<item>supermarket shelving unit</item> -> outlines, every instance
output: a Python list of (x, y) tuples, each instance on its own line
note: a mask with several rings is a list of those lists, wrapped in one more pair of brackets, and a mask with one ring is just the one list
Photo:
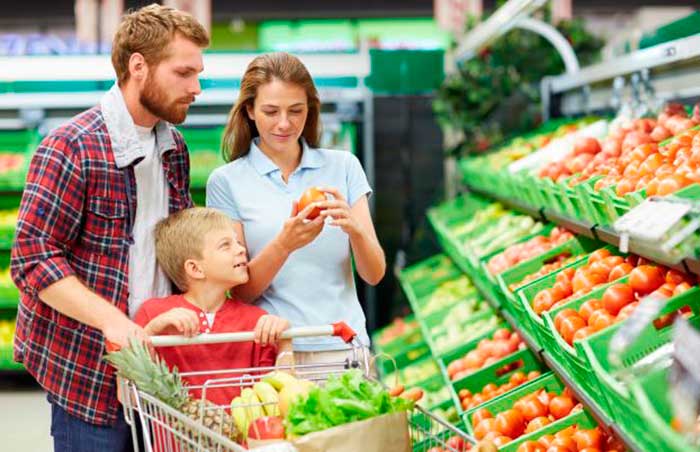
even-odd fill
[[(115, 77), (109, 55), (86, 55), (78, 56), (0, 57), (0, 131), (15, 129), (38, 129), (40, 134), (44, 134), (78, 113), (99, 103), (101, 96), (112, 86)], [(313, 76), (318, 87), (322, 105), (322, 123), (337, 128), (344, 123), (356, 124), (358, 132), (358, 153), (370, 183), (374, 184), (374, 117), (372, 92), (363, 84), (370, 71), (369, 53), (365, 50), (358, 52), (304, 54), (298, 55)], [(230, 108), (236, 101), (241, 78), (248, 64), (258, 54), (252, 53), (204, 53), (204, 70), (200, 77), (203, 90), (191, 107), (184, 126), (188, 128), (224, 126)], [(374, 325), (376, 297), (374, 288), (366, 284), (364, 295), (368, 308), (368, 321)], [(0, 191), (4, 205), (19, 205), (22, 186)], [(198, 204), (204, 203), (204, 186), (192, 186), (192, 194)], [(7, 300), (5, 309), (16, 309), (17, 300)], [(0, 374), (4, 368), (3, 351), (0, 348)], [(370, 198), (370, 209), (374, 207), (373, 198)], [(9, 250), (0, 250), (0, 254), (5, 252), (9, 256)]]
[[(595, 112), (609, 112), (615, 109), (610, 100), (626, 95), (626, 90), (619, 88), (632, 80), (647, 80), (647, 86), (651, 87), (660, 101), (690, 101), (700, 97), (700, 34), (657, 45), (610, 61), (574, 70), (567, 64), (567, 72), (562, 75), (543, 78), (541, 85), (544, 119), (550, 119), (565, 116), (581, 116)], [(480, 49), (508, 30), (530, 20), (528, 16), (544, 3), (536, 0), (510, 0), (486, 21), (466, 35), (457, 51), (457, 60), (471, 58)], [(471, 188), (467, 180), (466, 185), (469, 190), (500, 202), (511, 209), (527, 214), (538, 220), (553, 222), (581, 235), (614, 245), (619, 246), (620, 236), (611, 229), (569, 218), (544, 208), (526, 205), (522, 202)], [(501, 310), (501, 314), (550, 368), (572, 389), (601, 425), (615, 432), (630, 450), (642, 452), (640, 448), (628, 434), (613, 423), (609, 415), (601, 409), (599, 404), (578, 388), (573, 379), (547, 352), (536, 345), (529, 336), (507, 312)], [(700, 275), (700, 260), (685, 259), (679, 263), (668, 266)], [(635, 248), (633, 243), (629, 251), (646, 257), (645, 252)], [(485, 298), (489, 299), (489, 290), (480, 290)], [(565, 62), (569, 59), (568, 55), (561, 54)], [(490, 299), (492, 305), (497, 306), (496, 300)], [(479, 279), (470, 275), (476, 283)], [(560, 46), (554, 45), (561, 52)]]

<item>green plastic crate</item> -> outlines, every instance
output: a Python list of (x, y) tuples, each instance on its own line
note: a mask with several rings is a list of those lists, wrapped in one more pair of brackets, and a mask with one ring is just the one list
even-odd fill
[[(509, 285), (522, 281), (527, 276), (536, 272), (546, 264), (564, 253), (568, 253), (574, 260), (567, 265), (572, 264), (585, 257), (591, 252), (601, 247), (601, 243), (582, 237), (578, 236), (544, 253), (529, 260), (525, 261), (497, 276), (500, 289), (506, 299), (503, 306), (515, 319), (518, 323), (540, 347), (538, 335), (531, 326), (529, 318), (522, 301), (516, 293), (521, 289), (527, 284), (511, 292)], [(566, 267), (566, 265), (528, 283), (531, 284)]]
[(420, 342), (424, 342), (420, 326), (418, 322), (413, 315), (409, 315), (403, 318), (403, 322), (409, 325), (414, 323), (414, 327), (395, 337), (389, 341), (382, 344), (380, 340), (382, 336), (392, 325), (379, 329), (372, 334), (372, 346), (377, 353), (386, 353), (392, 355), (403, 351)]
[[(525, 320), (522, 325), (531, 336), (534, 336), (541, 346), (546, 349), (554, 347), (555, 343), (551, 331), (547, 328), (543, 318), (536, 314), (531, 304), (538, 292), (544, 289), (552, 287), (555, 283), (557, 275), (562, 271), (569, 268), (577, 269), (587, 264), (588, 259), (588, 255), (584, 255), (579, 259), (544, 277), (530, 283), (518, 289), (515, 293), (519, 299), (525, 313)], [(610, 250), (612, 254), (616, 254), (616, 249), (609, 245), (602, 248)]]
[[(604, 398), (599, 401), (607, 404), (607, 410), (615, 421), (632, 434), (643, 438), (650, 434), (638, 420), (630, 416), (630, 412), (636, 412), (636, 404), (629, 391), (628, 386), (614, 376), (614, 368), (608, 359), (608, 343), (621, 326), (616, 324), (576, 344), (580, 352), (584, 354), (586, 361), (592, 372)], [(622, 356), (622, 363), (625, 368), (629, 368), (641, 359), (660, 347), (672, 340), (672, 327), (670, 326), (657, 330), (653, 325), (649, 325), (642, 332), (639, 338)], [(700, 289), (696, 288), (669, 300), (662, 313), (666, 313), (686, 305), (690, 305), (694, 312), (694, 316), (689, 320), (695, 327), (700, 326), (700, 319), (698, 315), (700, 304), (698, 297)]]
[[(451, 449), (446, 449), (446, 441), (456, 434), (435, 421), (421, 413), (410, 417), (409, 427), (411, 439), (413, 444), (412, 449), (413, 452), (428, 452), (435, 448), (439, 448), (451, 452)], [(464, 432), (464, 427), (461, 421), (452, 427)]]
[(577, 425), (580, 429), (593, 429), (598, 425), (592, 416), (587, 412), (582, 410), (556, 421), (539, 430), (529, 434), (523, 435), (515, 440), (498, 449), (501, 452), (517, 452), (517, 448), (523, 443), (527, 441), (535, 441), (546, 435), (552, 435), (571, 426)]
[[(492, 413), (494, 417), (499, 413), (512, 408), (513, 404), (518, 400), (527, 395), (542, 389), (559, 394), (564, 390), (564, 384), (553, 374), (548, 374), (512, 390), (508, 393), (495, 398), (481, 405), (480, 409), (487, 409)], [(592, 428), (597, 425), (593, 419), (585, 411), (581, 410), (573, 413), (548, 425), (541, 429), (531, 433), (522, 435), (499, 449), (499, 451), (506, 452), (515, 452), (521, 443), (526, 441), (535, 440), (544, 435), (554, 433), (575, 424), (578, 424), (585, 428)], [(471, 420), (475, 410), (471, 410), (463, 415), (464, 423), (468, 431), (472, 433), (474, 428), (471, 424)]]
[(608, 208), (607, 204), (601, 193), (594, 190), (595, 183), (603, 176), (599, 176), (590, 179), (575, 186), (575, 189), (578, 193), (578, 197), (581, 201), (582, 205), (586, 212), (586, 218), (591, 224), (606, 225), (610, 224)]
[[(496, 313), (489, 307), (487, 309), (476, 312), (466, 320), (464, 320), (462, 332), (467, 331), (471, 328), (473, 329), (477, 327), (477, 323), (486, 323), (486, 326), (481, 331), (486, 332), (494, 330), (488, 324), (496, 324), (499, 320)], [(425, 325), (425, 334), (429, 336), (427, 342), (433, 354), (433, 356), (437, 358), (451, 353), (453, 349), (462, 347), (458, 343), (440, 346), (441, 340), (447, 334), (442, 334), (434, 336), (430, 336), (430, 329)], [(472, 337), (462, 336), (458, 342), (467, 343), (471, 342), (476, 337), (481, 337), (483, 333), (479, 334), (478, 332), (472, 331)]]
[[(462, 379), (452, 382), (451, 387), (451, 393), (454, 401), (460, 414), (464, 413), (459, 396), (459, 392), (465, 388), (474, 394), (480, 392), (488, 383), (493, 383), (499, 386), (508, 382), (511, 376), (515, 373), (520, 371), (526, 374), (535, 370), (543, 372), (544, 368), (532, 351), (525, 349), (512, 354)], [(503, 368), (517, 362), (517, 366), (507, 371)], [(484, 404), (467, 411), (472, 412)], [(527, 382), (520, 386), (529, 384), (531, 382)]]
[(384, 376), (391, 374), (395, 370), (403, 369), (412, 363), (425, 357), (430, 356), (431, 352), (429, 346), (424, 342), (419, 342), (392, 354), (387, 352), (381, 352), (377, 353), (376, 358), (377, 367), (381, 375)]
[(693, 445), (671, 427), (671, 422), (674, 415), (672, 405), (669, 399), (670, 390), (669, 383), (669, 367), (657, 369), (641, 377), (632, 383), (631, 388), (632, 393), (637, 403), (639, 417), (644, 429), (648, 434), (638, 438), (642, 443), (644, 450), (652, 450), (674, 452), (700, 452), (700, 447)]

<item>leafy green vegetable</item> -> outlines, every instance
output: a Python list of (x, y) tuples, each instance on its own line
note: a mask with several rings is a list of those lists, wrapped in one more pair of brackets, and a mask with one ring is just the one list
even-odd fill
[(324, 387), (313, 388), (308, 395), (291, 406), (287, 416), (287, 433), (292, 435), (299, 436), (351, 422), (363, 420), (373, 417), (394, 412), (407, 411), (413, 408), (414, 402), (401, 398), (389, 396), (388, 392), (378, 383), (366, 380), (360, 370), (351, 370), (340, 375), (330, 375)]

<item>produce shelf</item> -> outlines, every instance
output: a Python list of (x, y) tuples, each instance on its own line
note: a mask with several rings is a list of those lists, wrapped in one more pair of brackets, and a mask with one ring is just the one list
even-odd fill
[[(534, 219), (539, 220), (552, 222), (564, 227), (577, 234), (619, 247), (620, 241), (620, 236), (615, 232), (608, 228), (602, 227), (578, 220), (571, 219), (562, 215), (546, 209), (541, 209), (536, 211), (531, 207), (523, 205), (521, 202), (503, 198), (497, 195), (481, 190), (469, 188), (470, 190), (482, 196), (488, 197), (505, 205), (510, 208), (532, 216)], [(670, 263), (651, 256), (647, 252), (638, 249), (631, 243), (629, 247), (629, 252), (633, 253), (664, 265), (681, 271), (700, 275), (700, 260), (687, 258), (678, 263)]]

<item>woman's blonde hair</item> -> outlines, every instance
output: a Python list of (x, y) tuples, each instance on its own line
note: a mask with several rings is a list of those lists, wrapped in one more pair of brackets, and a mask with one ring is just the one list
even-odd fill
[(223, 142), (222, 146), (224, 159), (229, 162), (238, 159), (248, 153), (252, 139), (260, 135), (255, 124), (249, 117), (247, 111), (248, 107), (253, 107), (257, 92), (259, 87), (270, 82), (274, 79), (300, 86), (305, 90), (307, 98), (308, 114), (302, 135), (310, 147), (318, 147), (320, 138), (320, 99), (314, 83), (307, 69), (301, 61), (296, 57), (284, 52), (275, 52), (258, 56), (249, 64), (243, 77), (237, 102), (230, 111), (223, 137)]
[(128, 80), (129, 76), (128, 66), (132, 54), (140, 52), (149, 66), (156, 66), (168, 56), (168, 46), (175, 36), (179, 35), (202, 48), (209, 46), (209, 37), (203, 26), (190, 14), (168, 7), (161, 6), (157, 4), (152, 4), (124, 15), (113, 40), (111, 60), (120, 86)]

